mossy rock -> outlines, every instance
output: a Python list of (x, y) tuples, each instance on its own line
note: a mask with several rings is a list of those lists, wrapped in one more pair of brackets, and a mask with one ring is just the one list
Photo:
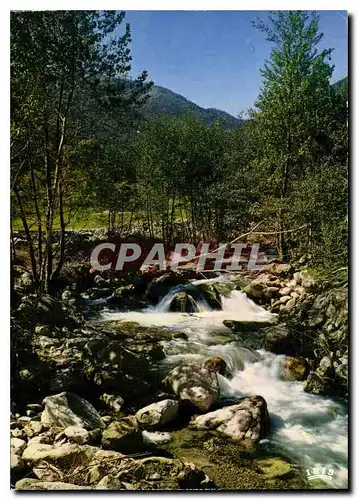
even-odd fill
[(268, 479), (280, 478), (287, 477), (292, 472), (292, 468), (291, 464), (280, 458), (274, 457), (270, 458), (261, 459), (256, 461), (256, 465), (259, 471)]

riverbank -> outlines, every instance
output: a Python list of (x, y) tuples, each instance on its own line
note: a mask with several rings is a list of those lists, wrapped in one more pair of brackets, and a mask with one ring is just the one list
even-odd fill
[[(189, 271), (157, 277), (140, 293), (130, 284), (101, 280), (91, 283), (80, 293), (69, 286), (62, 293), (60, 300), (48, 299), (37, 304), (19, 282), (19, 312), (12, 334), (24, 340), (13, 356), (13, 409), (11, 421), (12, 449), (12, 485), (19, 489), (88, 488), (127, 489), (248, 489), (347, 488), (347, 409), (340, 389), (331, 391), (337, 383), (325, 384), (322, 391), (308, 391), (310, 378), (320, 377), (321, 351), (311, 352), (284, 352), (292, 345), (292, 322), (298, 313), (286, 314), (288, 310), (277, 310), (277, 297), (287, 297), (288, 281), (293, 280), (305, 290), (295, 301), (294, 312), (311, 297), (331, 296), (332, 292), (317, 284), (310, 289), (292, 275), (300, 270), (276, 267), (263, 273), (205, 279)], [(102, 471), (92, 472), (94, 457), (104, 452), (119, 464), (113, 471), (101, 457)], [(319, 467), (334, 471), (332, 478), (315, 479), (307, 476), (307, 469)], [(264, 275), (266, 280), (256, 304), (250, 297)], [(320, 329), (328, 320), (309, 329), (315, 340), (319, 341)], [(97, 417), (89, 424), (79, 406)], [(71, 393), (88, 401), (74, 404)], [(305, 318), (298, 318), (296, 322), (306, 329)], [(81, 474), (73, 473), (73, 462), (80, 468)], [(162, 470), (171, 478), (168, 483), (161, 474)], [(267, 277), (274, 276), (277, 282), (275, 287)], [(327, 303), (318, 299), (322, 311)], [(335, 381), (332, 370), (325, 375)], [(337, 331), (345, 325), (337, 324)]]

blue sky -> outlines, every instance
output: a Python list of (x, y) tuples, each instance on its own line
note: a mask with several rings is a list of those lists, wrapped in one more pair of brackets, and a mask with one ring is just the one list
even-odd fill
[[(258, 15), (265, 20), (268, 12), (249, 11), (127, 11), (126, 19), (131, 25), (133, 42), (131, 46), (133, 59), (132, 68), (134, 75), (146, 68), (155, 84), (166, 87), (184, 96), (202, 107), (216, 107), (235, 115), (253, 105), (260, 88), (260, 68), (270, 53), (270, 45), (265, 39), (264, 35), (252, 26), (251, 22)], [(348, 75), (348, 53), (347, 20), (345, 11), (319, 11), (320, 20), (320, 28), (324, 35), (322, 46), (334, 48), (332, 59), (335, 69), (332, 82)]]

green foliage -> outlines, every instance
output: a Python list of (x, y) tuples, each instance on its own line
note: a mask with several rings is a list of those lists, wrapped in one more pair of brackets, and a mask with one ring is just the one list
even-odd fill
[[(12, 218), (14, 229), (28, 220), (30, 239), (37, 230), (43, 257), (49, 250), (43, 245), (54, 229), (70, 227), (107, 225), (108, 229), (127, 233), (139, 231), (150, 237), (160, 237), (168, 243), (176, 241), (228, 241), (263, 222), (259, 229), (271, 233), (265, 241), (276, 245), (283, 258), (296, 258), (308, 253), (311, 264), (326, 269), (346, 266), (348, 251), (348, 79), (330, 86), (333, 68), (330, 63), (331, 49), (324, 48), (317, 14), (300, 11), (274, 12), (267, 25), (259, 21), (255, 23), (272, 45), (271, 56), (262, 69), (261, 91), (249, 120), (241, 121), (217, 110), (204, 110), (177, 94), (158, 86), (152, 88), (145, 71), (135, 79), (130, 78), (130, 27), (123, 24), (124, 13), (89, 11), (40, 11), (11, 13), (11, 143)], [(39, 254), (39, 269), (44, 267)]]
[(143, 112), (146, 117), (151, 118), (157, 115), (165, 115), (173, 117), (182, 118), (188, 113), (192, 114), (208, 125), (211, 125), (220, 120), (225, 128), (230, 129), (240, 126), (243, 122), (243, 121), (221, 110), (213, 108), (209, 108), (205, 109), (190, 101), (184, 97), (166, 88), (156, 85), (150, 90), (150, 97), (143, 108)]

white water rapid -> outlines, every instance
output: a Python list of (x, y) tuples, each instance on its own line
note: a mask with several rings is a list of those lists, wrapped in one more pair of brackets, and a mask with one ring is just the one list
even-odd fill
[(219, 375), (221, 396), (233, 398), (249, 395), (260, 395), (265, 398), (272, 421), (272, 433), (268, 438), (262, 441), (262, 445), (282, 452), (290, 457), (305, 474), (305, 469), (321, 467), (331, 468), (334, 472), (331, 480), (326, 480), (327, 488), (347, 488), (348, 438), (348, 419), (346, 409), (344, 405), (329, 398), (304, 393), (302, 382), (284, 381), (280, 379), (280, 369), (284, 356), (278, 356), (265, 351), (254, 351), (241, 347), (230, 330), (223, 325), (223, 320), (267, 321), (273, 316), (248, 298), (242, 292), (233, 291), (228, 298), (222, 298), (222, 310), (213, 312), (205, 302), (196, 303), (200, 312), (190, 314), (169, 312), (169, 306), (174, 294), (172, 290), (156, 307), (149, 307), (141, 311), (119, 312), (104, 310), (102, 314), (102, 320), (117, 320), (136, 321), (144, 326), (164, 326), (173, 330), (186, 332), (188, 340), (178, 339), (163, 343), (166, 357), (163, 363), (174, 365), (184, 361), (188, 363), (215, 355), (222, 357), (226, 361), (233, 377), (229, 379)]

